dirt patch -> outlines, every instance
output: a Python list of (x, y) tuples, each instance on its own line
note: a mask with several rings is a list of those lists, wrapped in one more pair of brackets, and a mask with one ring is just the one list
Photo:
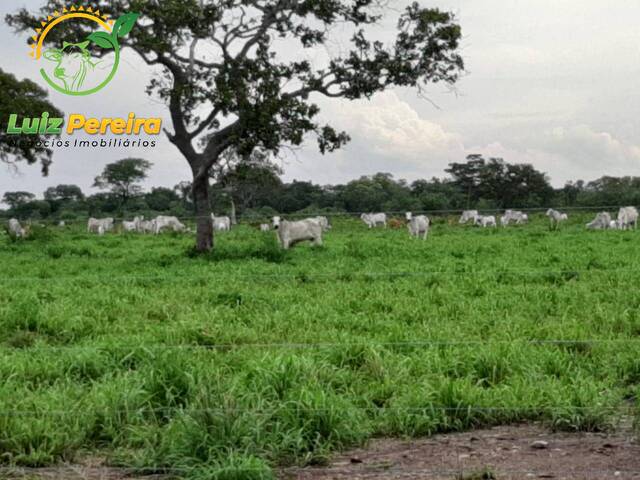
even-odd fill
[(168, 480), (171, 476), (163, 475), (142, 475), (127, 469), (115, 468), (96, 466), (64, 465), (55, 467), (31, 469), (23, 469), (17, 468), (0, 474), (0, 479), (17, 480), (121, 480)]
[(287, 480), (353, 480), (357, 479), (380, 480), (395, 479), (412, 480), (422, 479), (445, 480), (457, 479), (474, 480), (488, 479), (507, 480), (538, 478), (577, 480), (588, 479), (610, 480), (619, 479), (640, 479), (640, 446), (631, 432), (607, 434), (587, 433), (554, 433), (539, 425), (521, 425), (517, 426), (504, 426), (462, 433), (439, 435), (425, 439), (408, 441), (390, 440), (373, 440), (367, 448), (355, 450), (338, 457), (327, 467), (289, 470), (280, 477)]
[[(462, 433), (439, 435), (424, 439), (406, 441), (387, 439), (373, 440), (367, 448), (358, 449), (339, 456), (327, 467), (288, 469), (279, 476), (283, 480), (387, 480), (391, 479), (414, 480), (500, 480), (542, 479), (573, 480), (640, 480), (640, 444), (629, 429), (612, 434), (552, 432), (540, 425), (519, 425), (498, 427)], [(0, 473), (0, 478), (51, 480), (164, 480), (175, 476), (157, 475), (143, 475), (131, 470), (105, 467), (98, 461), (91, 461), (82, 466), (68, 465), (43, 469), (26, 469)]]

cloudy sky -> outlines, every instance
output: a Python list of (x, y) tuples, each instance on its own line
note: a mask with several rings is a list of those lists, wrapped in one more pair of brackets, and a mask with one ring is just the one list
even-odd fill
[[(637, 86), (640, 70), (640, 1), (618, 0), (609, 3), (598, 0), (420, 0), (424, 6), (436, 6), (456, 12), (463, 29), (462, 53), (468, 69), (453, 93), (442, 86), (428, 89), (429, 102), (411, 90), (399, 89), (377, 95), (371, 101), (345, 102), (338, 100), (320, 100), (324, 119), (351, 133), (353, 141), (342, 151), (323, 156), (316, 153), (314, 141), (282, 160), (286, 179), (310, 180), (320, 184), (340, 182), (382, 170), (410, 180), (422, 177), (441, 176), (448, 162), (461, 161), (470, 153), (501, 157), (510, 162), (527, 162), (548, 173), (554, 185), (561, 185), (570, 178), (590, 180), (603, 175), (640, 175), (640, 97)], [(191, 177), (185, 160), (164, 137), (160, 137), (160, 146), (153, 150), (57, 150), (49, 178), (42, 178), (38, 166), (21, 166), (18, 174), (0, 165), (0, 195), (6, 190), (26, 190), (41, 194), (46, 187), (62, 183), (76, 183), (87, 191), (105, 164), (127, 156), (144, 156), (155, 164), (146, 185), (172, 186)], [(140, 116), (163, 117), (169, 127), (165, 106), (145, 94), (145, 86), (152, 72), (132, 54), (127, 54), (114, 82), (97, 94), (79, 99), (51, 92), (51, 100), (65, 112), (120, 117), (134, 111)], [(4, 24), (0, 25), (2, 69), (21, 77), (29, 77), (44, 86), (36, 64), (27, 56), (26, 34), (16, 35)], [(0, 16), (23, 6), (34, 9), (41, 3), (36, 0), (1, 1)], [(383, 36), (391, 36), (398, 12), (391, 12), (385, 20)], [(407, 1), (398, 0), (391, 3), (398, 8)]]

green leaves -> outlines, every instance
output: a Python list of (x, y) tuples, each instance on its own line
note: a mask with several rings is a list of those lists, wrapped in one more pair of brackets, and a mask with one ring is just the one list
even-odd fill
[(116, 22), (111, 33), (111, 34), (104, 32), (94, 32), (86, 38), (103, 49), (117, 49), (119, 45), (118, 38), (122, 38), (129, 34), (135, 25), (137, 20), (140, 15), (139, 13), (129, 13), (121, 16)]
[(113, 29), (113, 34), (115, 38), (120, 38), (124, 37), (129, 34), (135, 25), (137, 20), (140, 15), (139, 13), (129, 13), (120, 17), (116, 22)]
[(117, 45), (117, 42), (114, 42), (113, 36), (105, 32), (95, 32), (86, 37), (93, 43), (104, 49), (115, 49)]

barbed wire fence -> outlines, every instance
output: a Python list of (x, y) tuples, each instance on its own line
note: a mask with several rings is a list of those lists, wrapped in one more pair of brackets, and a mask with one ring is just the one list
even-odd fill
[[(486, 339), (468, 340), (450, 340), (432, 339), (405, 341), (330, 342), (288, 342), (254, 343), (226, 343), (178, 344), (149, 344), (143, 345), (135, 344), (127, 345), (123, 344), (87, 345), (38, 345), (36, 350), (57, 352), (68, 351), (146, 351), (150, 352), (172, 350), (197, 351), (257, 349), (262, 350), (280, 349), (297, 350), (316, 350), (342, 348), (426, 348), (488, 346), (508, 345), (527, 346), (563, 346), (567, 347), (603, 345), (640, 345), (640, 338), (600, 338), (540, 339), (516, 339), (490, 340)], [(3, 347), (0, 352), (5, 353), (14, 352), (25, 353), (18, 349)]]
[[(544, 214), (549, 208), (567, 212), (580, 212), (587, 213), (591, 212), (610, 211), (616, 212), (625, 205), (606, 205), (602, 206), (531, 207), (521, 208), (516, 207), (508, 208), (480, 208), (475, 210), (489, 214), (498, 214), (510, 210), (514, 210), (529, 213), (537, 213)], [(295, 212), (291, 213), (272, 213), (282, 217), (294, 219), (321, 216), (332, 218), (356, 219), (365, 214), (373, 213), (369, 211), (334, 211), (327, 209), (325, 210)], [(47, 218), (43, 219), (33, 218), (18, 219), (22, 221), (46, 225), (57, 225), (62, 221), (69, 225), (82, 224), (86, 225), (89, 219), (84, 217), (71, 219), (57, 218)], [(434, 209), (424, 210), (415, 210), (411, 212), (416, 215), (429, 215), (437, 217), (456, 216), (462, 214), (466, 209)], [(239, 223), (253, 223), (272, 219), (271, 213), (236, 214)], [(143, 216), (139, 213), (132, 213), (128, 216), (111, 216), (103, 212), (99, 218), (112, 218), (114, 222), (130, 221), (137, 216)], [(180, 215), (174, 217), (181, 221), (196, 221), (203, 218), (210, 218), (194, 215)], [(389, 210), (375, 213), (384, 213), (389, 216), (404, 217), (408, 210)], [(154, 215), (174, 216), (166, 213), (154, 213)], [(1, 218), (8, 220), (8, 215)]]
[(360, 280), (369, 281), (377, 279), (428, 278), (436, 276), (470, 277), (491, 276), (501, 277), (518, 276), (564, 276), (570, 279), (583, 274), (640, 274), (640, 267), (617, 267), (613, 268), (591, 267), (581, 268), (564, 268), (552, 269), (548, 268), (532, 269), (468, 269), (405, 271), (336, 271), (309, 273), (301, 271), (288, 272), (248, 273), (191, 273), (187, 275), (179, 275), (163, 273), (143, 274), (124, 274), (116, 275), (109, 273), (93, 275), (82, 274), (72, 275), (62, 275), (45, 272), (38, 275), (30, 275), (0, 276), (0, 285), (4, 283), (37, 282), (105, 282), (112, 283), (117, 282), (156, 281), (183, 282), (227, 280), (248, 280), (252, 281), (271, 280), (285, 280), (314, 281), (327, 280), (350, 281)]

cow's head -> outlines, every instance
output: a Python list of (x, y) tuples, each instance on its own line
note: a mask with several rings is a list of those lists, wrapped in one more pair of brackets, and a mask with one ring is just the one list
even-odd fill
[(272, 220), (273, 225), (274, 229), (278, 229), (280, 225), (281, 221), (281, 217), (279, 216), (274, 216)]
[(412, 217), (412, 212), (406, 212), (405, 216), (407, 221), (411, 221)]
[(79, 43), (75, 43), (63, 42), (63, 49), (48, 49), (43, 53), (44, 58), (57, 63), (54, 72), (54, 76), (62, 81), (66, 89), (70, 91), (76, 91), (80, 90), (86, 78), (87, 72), (97, 65), (91, 61), (91, 54), (87, 48), (90, 42), (86, 41)]

